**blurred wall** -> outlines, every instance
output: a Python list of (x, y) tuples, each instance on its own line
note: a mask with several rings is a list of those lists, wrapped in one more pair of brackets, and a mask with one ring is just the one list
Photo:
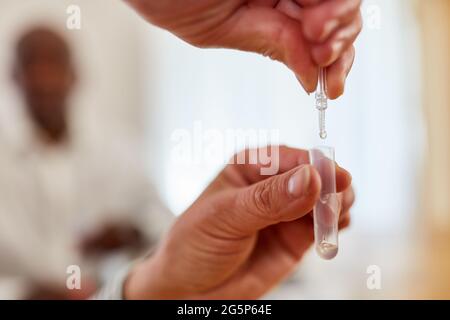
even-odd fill
[(450, 252), (447, 247), (450, 242), (450, 0), (430, 0), (428, 1), (420, 1), (420, 19), (422, 24), (424, 85), (423, 107), (425, 112), (427, 124), (427, 149), (423, 174), (423, 187), (422, 198), (423, 204), (422, 217), (423, 225), (428, 227), (423, 248), (422, 263), (425, 273), (420, 279), (427, 291), (422, 295), (430, 298), (445, 299), (450, 299)]
[(423, 103), (427, 124), (427, 144), (426, 165), (424, 177), (425, 183), (423, 188), (425, 207), (427, 214), (427, 222), (432, 228), (441, 231), (450, 231), (450, 0), (431, 0), (420, 3), (420, 16), (422, 23), (424, 81), (423, 82), (424, 96)]

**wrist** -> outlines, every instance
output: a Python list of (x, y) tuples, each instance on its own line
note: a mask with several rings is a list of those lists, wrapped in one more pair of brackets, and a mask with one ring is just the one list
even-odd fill
[(138, 263), (131, 269), (123, 284), (123, 295), (125, 300), (145, 300), (172, 299), (183, 298), (182, 292), (177, 286), (177, 281), (167, 276), (167, 269), (165, 266), (164, 259), (157, 253)]

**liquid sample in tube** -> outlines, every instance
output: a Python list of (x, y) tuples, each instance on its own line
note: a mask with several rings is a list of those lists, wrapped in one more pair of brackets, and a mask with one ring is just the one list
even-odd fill
[(332, 147), (327, 147), (321, 146), (310, 150), (310, 162), (315, 168), (319, 174), (321, 179), (321, 191), (319, 200), (315, 204), (313, 212), (314, 224), (314, 228), (315, 248), (320, 257), (327, 260), (333, 259), (337, 255), (338, 249), (338, 224), (340, 204), (336, 190), (336, 178), (335, 173), (334, 150)]

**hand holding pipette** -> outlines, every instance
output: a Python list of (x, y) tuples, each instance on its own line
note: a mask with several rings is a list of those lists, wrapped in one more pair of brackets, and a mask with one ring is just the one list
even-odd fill
[(149, 21), (179, 37), (185, 41), (198, 47), (229, 48), (259, 53), (282, 62), (293, 71), (304, 89), (309, 93), (313, 92), (317, 79), (317, 65), (327, 67), (328, 77), (334, 84), (328, 88), (328, 98), (335, 99), (341, 95), (355, 55), (353, 44), (362, 27), (361, 0), (314, 0), (265, 1), (255, 0), (240, 1), (230, 0), (125, 0)]

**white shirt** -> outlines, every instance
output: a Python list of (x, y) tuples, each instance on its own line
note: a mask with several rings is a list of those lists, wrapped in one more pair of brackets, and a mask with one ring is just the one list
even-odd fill
[(70, 144), (52, 145), (46, 144), (31, 134), (27, 134), (23, 140), (0, 144), (0, 298), (12, 299), (21, 297), (30, 279), (48, 280), (64, 285), (67, 277), (66, 270), (69, 265), (80, 265), (83, 276), (98, 278), (101, 261), (87, 261), (81, 256), (77, 247), (82, 234), (96, 230), (106, 221), (125, 221), (137, 226), (154, 244), (172, 222), (173, 216), (162, 203), (146, 177), (142, 164), (137, 160), (128, 156), (126, 144), (114, 148), (103, 145), (82, 145), (75, 142)]

